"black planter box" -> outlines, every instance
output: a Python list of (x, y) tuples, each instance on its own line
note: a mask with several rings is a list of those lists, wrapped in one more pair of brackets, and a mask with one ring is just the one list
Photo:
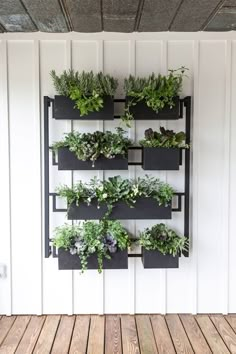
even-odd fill
[[(134, 116), (134, 120), (175, 120), (179, 119), (180, 106), (179, 103), (179, 97), (177, 96), (173, 98), (174, 106), (171, 108), (168, 106), (165, 107), (157, 113), (147, 106), (145, 102), (143, 101), (138, 102), (135, 106), (130, 107), (130, 111), (133, 115)], [(132, 97), (126, 97), (126, 106), (128, 102), (128, 101), (132, 99)]]
[(94, 168), (92, 161), (83, 161), (78, 159), (75, 154), (68, 149), (70, 148), (58, 148), (58, 169), (61, 170), (128, 170), (128, 158), (126, 158), (121, 155), (116, 155), (115, 158), (110, 159), (103, 157), (105, 156), (100, 156), (94, 163)]
[(145, 170), (179, 170), (180, 156), (180, 149), (178, 148), (160, 148), (144, 147), (143, 150), (143, 161), (142, 168)]
[[(68, 251), (61, 248), (59, 249), (58, 250), (58, 266), (59, 270), (81, 269), (81, 264), (80, 259), (78, 255), (73, 255)], [(106, 259), (106, 257), (103, 261), (103, 269), (128, 269), (128, 254), (127, 250), (119, 250), (115, 253), (110, 254), (111, 258), (112, 259)], [(87, 269), (98, 269), (98, 267), (97, 254), (93, 254), (88, 258), (88, 262)]]
[(69, 98), (65, 96), (60, 96), (56, 95), (54, 99), (53, 110), (53, 118), (58, 119), (84, 120), (113, 120), (114, 118), (114, 105), (113, 98), (109, 96), (104, 96), (104, 104), (103, 108), (99, 111), (94, 112), (90, 112), (88, 115), (82, 116), (81, 117), (79, 109), (75, 108), (75, 102)]
[(160, 252), (156, 250), (147, 250), (142, 247), (142, 260), (144, 268), (178, 268), (179, 266), (179, 257), (177, 256), (173, 257), (172, 255), (164, 255)]
[[(126, 220), (133, 219), (138, 219), (142, 220), (149, 219), (171, 219), (171, 203), (167, 206), (159, 206), (157, 201), (152, 198), (147, 198), (143, 197), (138, 199), (136, 203), (134, 208), (130, 208), (125, 202), (121, 201), (114, 206), (109, 218), (113, 220), (120, 219)], [(86, 203), (82, 203), (78, 206), (74, 203), (71, 204), (68, 210), (68, 220), (95, 220), (102, 219), (107, 211), (107, 207), (105, 204), (101, 205), (99, 209), (97, 207), (97, 202), (93, 201), (89, 207)]]

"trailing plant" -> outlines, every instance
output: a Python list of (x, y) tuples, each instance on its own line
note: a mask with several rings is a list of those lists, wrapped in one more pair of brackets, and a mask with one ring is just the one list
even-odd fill
[(166, 76), (159, 74), (157, 77), (153, 72), (149, 77), (145, 78), (135, 77), (131, 75), (124, 81), (124, 88), (126, 95), (129, 98), (122, 119), (130, 128), (131, 122), (134, 118), (130, 110), (131, 107), (136, 105), (139, 101), (144, 101), (147, 106), (157, 113), (165, 107), (168, 106), (171, 108), (174, 106), (174, 102), (173, 98), (179, 95), (181, 91), (182, 87), (182, 83), (185, 72), (187, 70), (184, 66), (176, 70), (169, 70), (169, 74)]
[(147, 250), (157, 250), (165, 255), (171, 255), (176, 256), (183, 252), (188, 250), (188, 240), (185, 236), (180, 237), (175, 231), (169, 228), (165, 224), (162, 223), (154, 225), (152, 228), (146, 228), (140, 235), (139, 244)]
[(89, 221), (75, 225), (70, 225), (66, 224), (55, 229), (54, 245), (58, 248), (62, 248), (69, 251), (73, 255), (77, 254), (80, 258), (82, 271), (83, 272), (87, 269), (88, 259), (92, 254), (96, 253), (98, 262), (98, 271), (101, 272), (103, 267), (103, 258), (111, 259), (111, 254), (116, 252), (119, 250), (125, 250), (131, 245), (129, 235), (119, 221), (110, 221), (106, 220), (97, 222)]
[(93, 133), (85, 133), (73, 132), (66, 134), (64, 140), (54, 143), (53, 146), (54, 151), (61, 147), (68, 147), (71, 152), (74, 152), (78, 159), (84, 161), (90, 160), (93, 161), (93, 167), (96, 160), (102, 155), (109, 159), (115, 158), (116, 155), (121, 155), (124, 157), (126, 157), (128, 153), (128, 147), (132, 144), (131, 140), (126, 137), (124, 129), (120, 128), (116, 128), (116, 133), (112, 133), (111, 131), (102, 132), (100, 131), (96, 131)]
[(72, 187), (64, 186), (59, 187), (57, 190), (60, 196), (66, 198), (69, 207), (73, 202), (78, 206), (82, 201), (90, 205), (92, 201), (96, 201), (98, 209), (103, 202), (108, 206), (108, 212), (106, 216), (110, 214), (115, 203), (122, 201), (126, 202), (130, 207), (134, 207), (137, 200), (141, 197), (150, 197), (156, 200), (159, 205), (169, 205), (172, 199), (174, 191), (171, 186), (161, 181), (157, 178), (146, 175), (144, 178), (139, 177), (135, 180), (123, 179), (119, 176), (111, 177), (107, 180), (101, 181), (96, 178), (92, 179), (89, 183), (83, 183), (80, 181)]
[(82, 116), (86, 115), (90, 112), (98, 111), (102, 109), (104, 104), (104, 96), (113, 96), (116, 90), (118, 85), (118, 81), (109, 75), (105, 75), (101, 72), (95, 75), (92, 71), (88, 72), (84, 72), (79, 73), (73, 70), (64, 71), (59, 77), (53, 69), (50, 73), (53, 81), (54, 86), (58, 94), (66, 96), (72, 99), (75, 103), (75, 108), (80, 109), (80, 115)]
[(144, 147), (154, 147), (173, 148), (189, 148), (189, 145), (185, 143), (186, 136), (184, 132), (180, 132), (176, 133), (172, 130), (167, 130), (163, 127), (160, 127), (160, 132), (155, 131), (154, 132), (152, 128), (147, 129), (145, 132), (145, 138), (139, 141), (140, 145)]

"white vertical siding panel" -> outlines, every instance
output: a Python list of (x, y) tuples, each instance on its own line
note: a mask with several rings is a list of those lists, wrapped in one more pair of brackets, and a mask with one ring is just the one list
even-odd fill
[(1, 195), (0, 211), (1, 219), (1, 226), (0, 241), (1, 245), (0, 250), (0, 265), (5, 268), (5, 276), (0, 279), (0, 287), (1, 291), (0, 302), (0, 313), (10, 315), (12, 310), (11, 305), (11, 238), (10, 215), (10, 179), (9, 132), (8, 107), (8, 95), (7, 74), (8, 70), (7, 59), (7, 43), (5, 40), (0, 41), (0, 115), (0, 150), (1, 170), (0, 179), (2, 188)]
[[(180, 260), (180, 265), (179, 269), (171, 269), (167, 270), (167, 313), (179, 312), (184, 313), (193, 311), (194, 284), (196, 278), (194, 262), (194, 250), (191, 250), (189, 258), (181, 257)], [(168, 69), (177, 69), (184, 66), (190, 70), (186, 72), (187, 77), (184, 78), (181, 98), (192, 95), (193, 91), (192, 89), (193, 85), (193, 41), (168, 41)], [(167, 182), (173, 186), (176, 191), (184, 192), (184, 180), (185, 176), (184, 169), (184, 155), (183, 158), (183, 163), (179, 171), (169, 171), (167, 174)], [(184, 227), (184, 211), (180, 212), (172, 213), (172, 219), (166, 223), (181, 235), (183, 235)], [(168, 129), (172, 129), (177, 132), (185, 129), (185, 117), (177, 121), (168, 121)], [(190, 228), (190, 241), (192, 238), (192, 231)], [(187, 288), (189, 292), (185, 292)]]
[[(165, 276), (166, 274), (165, 270), (157, 269), (144, 269), (140, 257), (136, 262), (137, 266), (136, 271), (136, 313), (165, 313), (166, 297), (166, 280)], [(161, 73), (166, 64), (166, 47), (162, 41), (148, 41), (136, 40), (136, 76), (144, 77), (149, 75), (153, 72), (157, 74)], [(154, 130), (159, 130), (160, 122), (158, 121), (149, 121), (144, 119), (143, 121), (136, 121), (136, 143), (144, 137), (144, 133), (146, 129), (151, 128)], [(158, 220), (138, 220), (136, 223), (136, 227), (137, 237), (146, 227), (150, 227), (162, 221)], [(160, 178), (161, 180), (165, 179), (165, 173), (156, 171), (145, 171), (140, 167), (136, 167), (136, 173), (137, 177), (147, 174)], [(150, 284), (152, 289), (150, 292)]]
[(199, 141), (198, 186), (199, 190), (198, 195), (198, 286), (198, 312), (202, 313), (207, 312), (223, 312), (223, 292), (221, 287), (224, 275), (221, 244), (222, 240), (226, 236), (222, 227), (222, 217), (223, 169), (224, 137), (223, 130), (224, 126), (225, 104), (225, 55), (226, 45), (225, 41), (200, 41), (200, 48), (199, 77)]
[[(73, 312), (72, 299), (73, 299), (72, 286), (72, 271), (59, 271), (58, 268), (57, 260), (51, 257), (48, 259), (44, 259), (43, 264), (43, 312), (51, 314), (59, 313), (63, 313), (69, 314)], [(43, 106), (43, 96), (48, 96), (53, 97), (56, 93), (49, 73), (54, 68), (58, 74), (69, 67), (68, 58), (69, 60), (68, 50), (69, 50), (67, 42), (62, 40), (51, 41), (43, 40), (40, 43), (40, 68), (41, 90), (42, 108)], [(49, 124), (50, 132), (50, 144), (54, 141), (61, 139), (64, 133), (70, 129), (70, 122), (62, 120), (62, 121), (51, 119), (51, 109), (50, 112)], [(64, 171), (57, 172), (57, 166), (50, 166), (50, 191), (54, 192), (56, 186), (64, 183), (69, 184), (71, 179), (70, 172)], [(52, 213), (52, 204), (50, 204), (50, 237), (52, 237), (54, 228), (61, 225), (67, 221), (65, 213)], [(42, 118), (43, 116), (43, 109), (42, 111)]]
[(40, 132), (39, 115), (35, 113), (35, 105), (38, 99), (35, 78), (35, 65), (37, 65), (34, 55), (34, 41), (9, 41), (8, 45), (9, 75), (9, 106), (10, 130), (11, 204), (12, 256), (12, 312), (17, 314), (20, 313), (41, 313), (41, 196), (40, 151)]
[(231, 313), (236, 313), (236, 276), (235, 278), (236, 270), (236, 259), (235, 255), (236, 245), (236, 220), (235, 216), (236, 204), (236, 182), (235, 184), (236, 176), (236, 142), (235, 138), (236, 134), (236, 41), (232, 41), (232, 66), (231, 79), (232, 77), (231, 86), (231, 115), (230, 138), (230, 181), (229, 186), (230, 190), (229, 209), (229, 307), (228, 311)]

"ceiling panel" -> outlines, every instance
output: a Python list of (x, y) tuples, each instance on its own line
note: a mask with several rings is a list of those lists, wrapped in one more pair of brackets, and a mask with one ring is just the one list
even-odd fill
[(19, 0), (1, 0), (0, 3), (0, 24), (3, 25), (7, 32), (32, 32), (37, 30), (36, 26), (34, 24), (29, 15), (22, 4)]
[(236, 30), (236, 7), (223, 7), (215, 16), (206, 27), (205, 30), (208, 31), (223, 31)]
[(66, 23), (66, 20), (61, 7), (58, 1), (59, 0), (21, 0), (36, 25), (38, 30), (44, 32), (68, 32), (68, 27)]
[(103, 14), (103, 27), (104, 31), (125, 32), (133, 32), (135, 28), (135, 22), (139, 5), (139, 0), (103, 0), (102, 4), (103, 4), (102, 12)]
[(67, 12), (70, 18), (72, 25), (72, 30), (79, 32), (98, 32), (102, 31), (101, 8), (101, 0), (64, 0), (64, 4)]
[(171, 26), (170, 30), (173, 31), (198, 31), (202, 30), (204, 26), (207, 22), (210, 17), (222, 2), (223, 1), (215, 0), (184, 0), (181, 5)]
[(145, 0), (138, 30), (139, 31), (151, 32), (158, 31), (167, 31), (176, 12), (181, 1), (182, 0), (169, 0), (168, 2), (165, 0)]

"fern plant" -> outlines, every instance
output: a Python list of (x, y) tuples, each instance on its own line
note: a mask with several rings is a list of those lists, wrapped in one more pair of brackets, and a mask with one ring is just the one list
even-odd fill
[(138, 102), (143, 101), (145, 102), (147, 106), (157, 113), (168, 105), (171, 109), (174, 105), (173, 98), (181, 93), (183, 79), (186, 69), (184, 66), (176, 70), (169, 70), (169, 74), (166, 76), (162, 76), (160, 73), (157, 77), (153, 72), (149, 77), (145, 78), (135, 77), (131, 75), (124, 81), (124, 90), (129, 99), (124, 112), (122, 119), (127, 126), (131, 127), (131, 122), (134, 118), (130, 110), (131, 107), (136, 105)]
[(55, 70), (51, 70), (50, 74), (52, 78), (54, 86), (58, 94), (66, 96), (72, 99), (75, 103), (75, 108), (80, 109), (80, 115), (84, 116), (92, 112), (98, 111), (102, 109), (104, 104), (104, 96), (112, 96), (114, 95), (118, 85), (118, 81), (109, 75), (105, 75), (101, 72), (95, 75), (92, 71), (88, 72), (84, 72), (79, 73), (73, 70), (64, 71), (60, 76), (56, 74)]
[(124, 157), (126, 157), (128, 153), (128, 148), (132, 143), (130, 139), (125, 136), (125, 132), (121, 127), (116, 128), (116, 133), (112, 133), (111, 131), (102, 132), (100, 131), (96, 131), (93, 133), (85, 133), (71, 132), (65, 135), (64, 140), (54, 143), (53, 146), (54, 151), (56, 151), (61, 147), (68, 147), (71, 152), (74, 152), (78, 159), (84, 161), (91, 160), (93, 163), (93, 168), (95, 165), (95, 161), (102, 155), (109, 159), (112, 159), (116, 157), (116, 155), (121, 155)]
[(189, 148), (189, 145), (185, 143), (186, 136), (184, 132), (180, 132), (176, 133), (172, 130), (167, 130), (163, 127), (160, 127), (160, 132), (155, 131), (154, 132), (152, 128), (147, 129), (145, 132), (145, 138), (139, 141), (139, 144), (144, 147), (151, 147), (176, 148)]
[(80, 259), (82, 271), (83, 273), (87, 268), (89, 255), (90, 257), (93, 253), (97, 255), (99, 273), (102, 271), (104, 258), (111, 259), (111, 254), (116, 252), (119, 250), (126, 250), (131, 244), (128, 232), (124, 228), (119, 221), (110, 221), (106, 220), (97, 222), (89, 221), (76, 225), (64, 225), (55, 229), (55, 237), (53, 243), (58, 248), (62, 248), (69, 251), (73, 255), (78, 255)]
[(157, 250), (165, 255), (171, 255), (175, 256), (183, 252), (188, 250), (188, 240), (185, 236), (180, 237), (175, 231), (169, 228), (165, 224), (162, 223), (154, 225), (152, 228), (146, 228), (140, 235), (139, 244), (147, 250)]

